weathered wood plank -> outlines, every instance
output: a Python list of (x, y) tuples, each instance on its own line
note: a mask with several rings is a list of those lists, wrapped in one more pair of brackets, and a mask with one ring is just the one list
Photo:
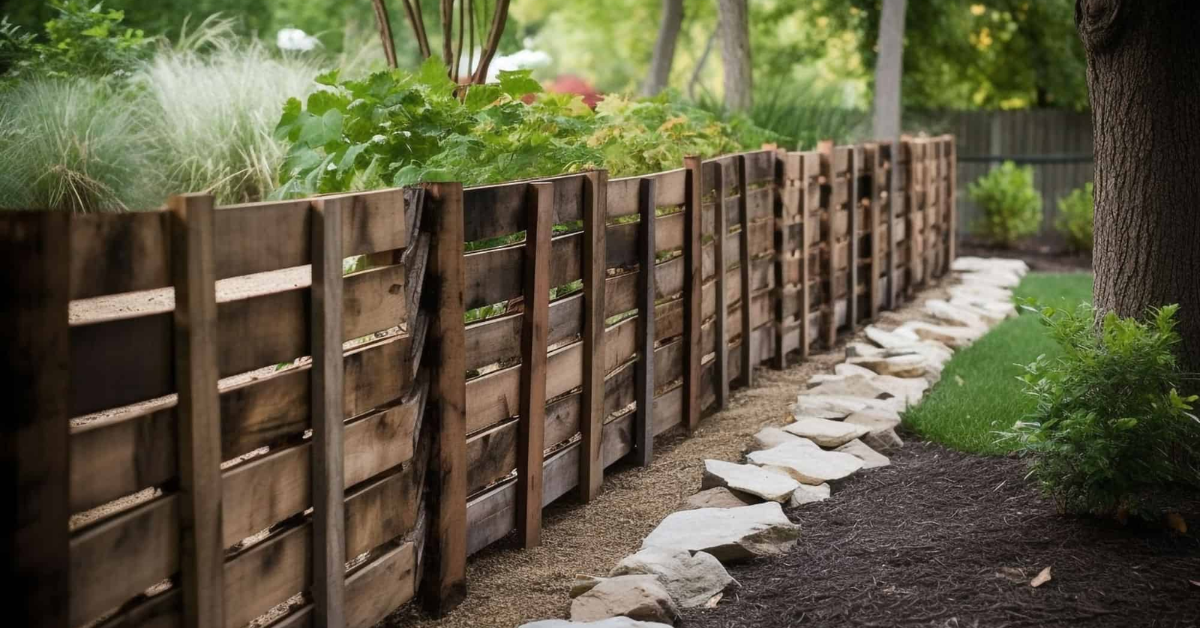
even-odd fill
[(221, 525), (222, 517), (220, 427), (217, 358), (217, 326), (215, 236), (213, 201), (211, 196), (188, 195), (171, 197), (169, 201), (172, 217), (172, 275), (177, 301), (173, 316), (175, 381), (178, 397), (176, 409), (178, 420), (180, 558), (184, 625), (191, 628), (213, 625), (221, 621), (223, 603)]
[(569, 174), (561, 176), (468, 188), (464, 190), (464, 238), (466, 242), (474, 242), (516, 233), (527, 229), (527, 211), (528, 189), (533, 183), (544, 182), (554, 186), (554, 198), (555, 214), (552, 218), (552, 224), (558, 225), (577, 221), (582, 218), (582, 193), (585, 174)]
[(848, 230), (849, 236), (848, 248), (849, 266), (847, 278), (848, 324), (849, 332), (853, 334), (859, 320), (859, 314), (857, 293), (860, 255), (859, 247), (860, 243), (859, 234), (859, 175), (862, 162), (861, 148), (855, 146), (846, 151), (849, 162), (848, 179), (845, 184), (848, 188), (848, 199), (847, 206), (849, 222)]
[(71, 588), (67, 529), (70, 462), (67, 445), (69, 376), (67, 324), (73, 250), (64, 244), (73, 216), (62, 212), (5, 212), (0, 215), (0, 253), (3, 295), (0, 312), (7, 328), (3, 338), (5, 381), (12, 387), (7, 395), (9, 416), (0, 428), (4, 488), (9, 500), (3, 515), (5, 581), (10, 583), (16, 609), (8, 614), (14, 625), (62, 628), (78, 625), (68, 617), (76, 594)]
[[(463, 255), (465, 273), (464, 296), (466, 309), (472, 309), (513, 299), (522, 294), (522, 279), (524, 271), (524, 243)], [(581, 265), (583, 242), (583, 232), (575, 232), (553, 238), (551, 245), (551, 257), (550, 261), (551, 275), (549, 280), (552, 287), (560, 286), (581, 279), (582, 275)]]
[(434, 280), (431, 289), (427, 288), (425, 300), (433, 314), (432, 346), (424, 352), (424, 365), (431, 372), (432, 425), (436, 426), (436, 443), (432, 466), (433, 477), (431, 503), (435, 504), (432, 531), (427, 542), (425, 565), (426, 573), (421, 582), (421, 594), (427, 609), (438, 615), (448, 612), (464, 598), (466, 593), (465, 568), (467, 549), (466, 497), (467, 481), (466, 453), (465, 346), (463, 332), (465, 274), (463, 250), (463, 192), (460, 184), (429, 184), (427, 188), (428, 223), (434, 223), (435, 240), (430, 262), (430, 271)]
[[(741, 338), (747, 338), (751, 330), (750, 300), (751, 288), (751, 262), (750, 217), (747, 203), (748, 189), (745, 183), (747, 179), (747, 164), (745, 156), (738, 156), (737, 166), (742, 187), (739, 191), (740, 256), (739, 260), (741, 280), (740, 308), (741, 312)], [(743, 351), (741, 368), (743, 386), (750, 387), (754, 385), (754, 366), (758, 360), (753, 351)]]
[[(716, 276), (715, 295), (715, 325), (718, 381), (717, 396), (718, 407), (725, 408), (729, 397), (729, 382), (727, 376), (727, 349), (729, 334), (728, 330), (729, 298), (728, 272), (717, 272)], [(727, 190), (723, 168), (714, 168), (715, 188), (719, 208), (715, 216), (715, 236), (723, 241), (728, 238), (730, 228), (727, 211), (725, 209)], [(714, 261), (717, 269), (728, 269), (731, 260), (726, 260), (726, 247), (714, 247)]]
[(838, 233), (836, 218), (839, 208), (832, 196), (837, 187), (834, 182), (835, 171), (833, 161), (835, 154), (832, 142), (824, 141), (819, 144), (821, 176), (824, 181), (822, 193), (823, 209), (825, 215), (824, 238), (824, 249), (823, 256), (825, 260), (821, 271), (825, 274), (825, 289), (826, 299), (821, 303), (824, 311), (823, 338), (826, 349), (835, 346), (838, 327), (832, 304), (838, 293), (836, 249)]
[(312, 203), (312, 278), (311, 301), (312, 390), (313, 428), (311, 464), (313, 503), (313, 573), (314, 624), (318, 628), (342, 628), (345, 623), (344, 465), (344, 362), (342, 358), (343, 311), (342, 226), (343, 199), (318, 199)]
[(540, 546), (541, 523), (542, 463), (544, 444), (545, 410), (547, 395), (547, 346), (550, 282), (550, 250), (554, 196), (554, 187), (547, 183), (535, 183), (530, 186), (527, 204), (527, 234), (524, 257), (524, 294), (525, 312), (523, 317), (519, 401), (517, 516), (518, 535), (524, 548)]
[[(582, 334), (583, 349), (582, 416), (581, 420), (580, 497), (586, 503), (598, 496), (603, 480), (603, 466), (600, 459), (600, 445), (604, 408), (606, 366), (603, 361), (605, 334), (606, 243), (607, 171), (589, 172), (584, 186), (584, 231), (585, 239), (583, 265), (584, 318)], [(541, 450), (538, 450), (538, 467), (540, 471)], [(653, 259), (645, 268), (653, 268)]]

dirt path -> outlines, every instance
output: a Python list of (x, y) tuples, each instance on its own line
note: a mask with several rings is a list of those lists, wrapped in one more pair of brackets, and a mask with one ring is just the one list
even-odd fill
[[(906, 448), (892, 456), (892, 467), (870, 470), (847, 481), (829, 501), (789, 511), (789, 516), (804, 528), (800, 544), (785, 557), (730, 568), (730, 572), (743, 586), (716, 609), (686, 611), (683, 625), (699, 628), (767, 626), (907, 626), (956, 627), (1075, 626), (1102, 627), (1155, 626), (1200, 626), (1200, 586), (1188, 582), (1200, 580), (1200, 540), (1194, 531), (1187, 537), (1175, 537), (1161, 529), (1143, 530), (1063, 517), (1024, 480), (1025, 467), (1018, 459), (981, 458), (910, 439)], [(1046, 566), (1052, 567), (1052, 581), (1033, 589), (1029, 581)], [(1189, 522), (1200, 522), (1199, 500), (1189, 508)]]
[[(541, 547), (526, 552), (516, 548), (511, 538), (492, 545), (470, 559), (467, 575), (468, 597), (455, 611), (439, 621), (426, 618), (409, 605), (381, 623), (379, 627), (464, 628), (514, 628), (524, 622), (569, 616), (569, 587), (577, 574), (606, 575), (624, 556), (636, 552), (643, 540), (665, 516), (679, 509), (685, 499), (700, 489), (704, 458), (740, 461), (755, 432), (768, 425), (782, 426), (792, 421), (790, 406), (794, 404), (797, 392), (814, 373), (831, 371), (834, 365), (844, 360), (844, 343), (864, 338), (860, 335), (843, 339), (836, 349), (812, 355), (807, 361), (782, 371), (759, 368), (755, 388), (735, 390), (725, 411), (704, 418), (696, 432), (688, 439), (679, 434), (656, 441), (655, 460), (649, 468), (610, 467), (601, 496), (586, 506), (566, 497), (545, 510)], [(877, 323), (889, 329), (917, 316), (925, 299), (944, 297), (944, 291), (935, 288), (927, 291), (896, 312), (881, 312)]]

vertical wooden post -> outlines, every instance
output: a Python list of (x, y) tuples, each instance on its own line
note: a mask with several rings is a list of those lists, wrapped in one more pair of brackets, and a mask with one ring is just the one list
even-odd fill
[(889, 309), (897, 309), (900, 304), (900, 284), (903, 278), (898, 276), (897, 269), (898, 256), (896, 251), (897, 245), (895, 228), (897, 203), (903, 204), (904, 200), (899, 197), (899, 176), (898, 161), (900, 153), (899, 144), (891, 140), (881, 145), (881, 155), (886, 150), (887, 160), (887, 204), (886, 208), (887, 226), (887, 265), (888, 305)]
[(430, 335), (423, 353), (424, 366), (431, 375), (430, 400), (431, 425), (436, 430), (435, 449), (429, 470), (433, 524), (424, 559), (425, 577), (421, 580), (423, 604), (433, 615), (444, 615), (462, 601), (466, 593), (465, 569), (467, 553), (466, 518), (467, 480), (465, 401), (464, 276), (463, 257), (464, 236), (462, 187), (460, 183), (428, 183), (423, 224), (432, 225), (434, 232), (422, 305), (430, 314)]
[[(689, 432), (696, 429), (699, 423), (701, 407), (700, 396), (701, 361), (703, 350), (701, 346), (702, 300), (702, 159), (697, 156), (686, 156), (684, 162), (687, 170), (685, 204), (684, 255), (684, 339), (686, 343), (683, 389), (683, 414), (685, 423)], [(714, 246), (723, 246), (724, 242), (714, 242)]]
[(880, 189), (880, 157), (878, 144), (871, 143), (864, 146), (864, 171), (870, 174), (870, 183), (866, 191), (867, 205), (868, 238), (870, 243), (869, 278), (868, 288), (869, 302), (869, 316), (872, 322), (876, 320), (881, 306), (882, 294), (880, 288), (880, 270), (882, 259), (882, 251), (879, 245), (881, 196)]
[(9, 613), (11, 623), (18, 626), (69, 627), (69, 451), (68, 424), (69, 370), (68, 322), (70, 250), (69, 223), (71, 216), (65, 212), (5, 212), (0, 215), (0, 290), (0, 317), (5, 323), (2, 339), (3, 365), (0, 369), (7, 386), (7, 416), (0, 424), (0, 455), (9, 502), (1, 516), (0, 533), (4, 538), (4, 581), (9, 583), (16, 613)]
[(935, 203), (939, 196), (935, 187), (935, 175), (937, 171), (937, 145), (931, 141), (921, 139), (922, 153), (922, 221), (924, 246), (923, 251), (923, 283), (926, 288), (932, 285), (934, 263), (937, 258), (937, 249), (940, 245), (932, 241), (936, 235), (937, 212), (940, 208)]
[(947, 177), (948, 181), (948, 187), (945, 201), (948, 208), (948, 222), (947, 226), (948, 236), (946, 263), (944, 272), (949, 273), (953, 262), (956, 256), (957, 230), (957, 201), (956, 197), (957, 181), (956, 137), (950, 134), (947, 138), (947, 149), (946, 156), (948, 167)]
[(820, 166), (822, 189), (821, 199), (826, 220), (825, 241), (826, 264), (824, 264), (826, 293), (823, 306), (824, 312), (824, 341), (827, 348), (833, 347), (836, 343), (837, 332), (836, 303), (837, 249), (837, 236), (836, 229), (838, 208), (832, 192), (832, 186), (836, 185), (832, 165), (833, 142), (823, 141), (819, 143)]
[(649, 466), (653, 459), (654, 432), (653, 428), (654, 380), (656, 265), (655, 225), (656, 217), (656, 179), (644, 178), (639, 181), (638, 202), (640, 222), (638, 246), (639, 270), (637, 304), (638, 311), (637, 334), (638, 360), (635, 370), (635, 396), (637, 411), (634, 432), (634, 449), (638, 465)]
[(729, 233), (729, 228), (725, 200), (727, 195), (724, 166), (720, 161), (714, 162), (715, 190), (716, 198), (714, 202), (714, 265), (716, 272), (715, 288), (716, 312), (714, 323), (716, 340), (715, 362), (717, 407), (722, 410), (727, 406), (729, 394), (728, 355), (729, 336), (728, 329), (728, 261), (726, 257), (725, 243)]
[[(812, 252), (810, 241), (820, 234), (820, 216), (813, 220), (814, 210), (819, 210), (820, 202), (820, 187), (819, 183), (820, 169), (818, 156), (812, 153), (805, 153), (802, 157), (803, 162), (802, 167), (801, 216), (802, 223), (801, 242), (801, 329), (801, 359), (809, 358), (812, 343), (815, 339), (815, 333), (811, 326), (811, 282), (812, 268), (810, 259)], [(818, 260), (817, 269), (821, 268)]]
[(736, 166), (738, 174), (738, 186), (739, 190), (738, 211), (740, 228), (739, 239), (739, 264), (741, 299), (741, 335), (742, 339), (741, 366), (742, 384), (747, 387), (753, 386), (754, 376), (754, 365), (758, 362), (752, 335), (753, 330), (751, 300), (751, 267), (749, 234), (750, 220), (748, 208), (748, 193), (746, 155), (736, 155)]
[(315, 199), (312, 204), (312, 283), (311, 288), (312, 406), (312, 469), (314, 565), (313, 572), (314, 625), (318, 628), (344, 628), (345, 622), (344, 457), (344, 390), (343, 323), (342, 212), (348, 198)]
[[(526, 243), (524, 247), (524, 312), (522, 326), (519, 413), (517, 502), (517, 530), (524, 548), (540, 546), (542, 499), (549, 312), (551, 234), (553, 226), (554, 202), (553, 183), (532, 183), (529, 188)], [(591, 409), (585, 406), (581, 415), (583, 438), (581, 456), (590, 457), (591, 447), (599, 455), (599, 430), (587, 425)], [(591, 462), (582, 462), (581, 469), (594, 470)], [(584, 488), (581, 493), (588, 495), (590, 491)]]
[(848, 216), (848, 231), (849, 235), (848, 250), (847, 297), (847, 327), (851, 334), (856, 328), (859, 319), (858, 302), (858, 272), (860, 257), (859, 226), (859, 187), (858, 180), (861, 161), (861, 147), (853, 146), (846, 150), (848, 160), (846, 173), (840, 176), (847, 176), (849, 180), (840, 184), (847, 187), (845, 198), (847, 198), (846, 209)]
[(180, 480), (180, 555), (184, 625), (193, 628), (223, 624), (223, 565), (221, 481), (220, 471), (221, 451), (217, 359), (217, 313), (215, 293), (215, 223), (212, 197), (203, 195), (172, 196), (168, 201), (172, 216), (172, 277), (176, 299), (174, 315), (175, 377), (178, 394), (177, 411), (179, 420), (178, 441)]
[[(606, 372), (604, 363), (606, 254), (607, 171), (601, 170), (588, 173), (585, 183), (584, 212), (583, 290), (584, 298), (582, 411), (580, 424), (582, 438), (579, 481), (580, 495), (583, 502), (589, 502), (599, 494), (603, 480), (604, 466), (601, 454), (602, 429), (605, 416), (604, 405)], [(545, 239), (547, 247), (543, 259), (548, 274), (549, 268), (549, 238), (553, 220), (547, 223)], [(551, 184), (534, 184), (549, 188), (547, 202), (553, 203), (553, 189)], [(542, 208), (542, 213), (553, 215), (552, 207)], [(544, 327), (548, 328), (548, 308), (546, 322)], [(544, 349), (541, 358), (546, 359)]]

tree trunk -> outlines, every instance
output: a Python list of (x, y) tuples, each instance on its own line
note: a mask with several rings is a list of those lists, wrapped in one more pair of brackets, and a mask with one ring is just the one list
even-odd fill
[(1180, 303), (1179, 328), (1182, 338), (1181, 363), (1188, 372), (1200, 372), (1200, 36), (1200, 5), (1190, 0), (1076, 0), (1075, 20), (1087, 54), (1089, 87), (1095, 142), (1095, 195), (1094, 300), (1099, 311), (1142, 317), (1149, 306)]
[(746, 111), (752, 106), (753, 90), (747, 0), (719, 0), (719, 23), (724, 71), (724, 97), (726, 106), (732, 111)]
[(906, 0), (884, 0), (880, 18), (874, 92), (874, 111), (873, 132), (875, 138), (882, 140), (899, 140), (902, 128), (901, 82), (902, 78), (903, 44), (905, 26)]
[(682, 24), (684, 15), (683, 0), (663, 0), (661, 24), (655, 45), (648, 75), (642, 87), (642, 94), (646, 96), (654, 96), (663, 90), (668, 84), (678, 37)]

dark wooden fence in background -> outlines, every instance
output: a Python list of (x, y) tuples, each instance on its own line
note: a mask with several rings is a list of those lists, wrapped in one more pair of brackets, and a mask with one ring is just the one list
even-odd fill
[(1043, 221), (1040, 239), (1053, 242), (1059, 239), (1055, 226), (1058, 200), (1093, 179), (1093, 138), (1090, 114), (1061, 110), (1023, 110), (1019, 111), (977, 111), (917, 112), (910, 117), (925, 127), (956, 136), (959, 166), (957, 183), (962, 193), (958, 195), (959, 226), (961, 234), (968, 234), (972, 222), (980, 212), (967, 195), (967, 186), (992, 168), (1006, 160), (1033, 167), (1036, 186), (1043, 198)]
[[(693, 430), (704, 412), (724, 406), (731, 383), (751, 385), (756, 365), (784, 366), (845, 334), (944, 274), (954, 256), (955, 146), (951, 137), (791, 152), (769, 149), (685, 163), (680, 170), (612, 180), (602, 171), (474, 188), (451, 184), (215, 208), (208, 196), (175, 196), (168, 211), (80, 216), (32, 212), (0, 214), (7, 370), (16, 386), (13, 420), (3, 423), (5, 485), (17, 498), (3, 531), (19, 602), (18, 626), (244, 627), (254, 619), (274, 627), (317, 626), (367, 628), (415, 596), (439, 612), (463, 599), (467, 556), (516, 531), (521, 546), (539, 544), (542, 507), (573, 491), (585, 502), (596, 496), (611, 465), (651, 463), (655, 436), (674, 428)], [(343, 260), (367, 255), (367, 270), (343, 275)], [(68, 316), (107, 304), (110, 316)]]

